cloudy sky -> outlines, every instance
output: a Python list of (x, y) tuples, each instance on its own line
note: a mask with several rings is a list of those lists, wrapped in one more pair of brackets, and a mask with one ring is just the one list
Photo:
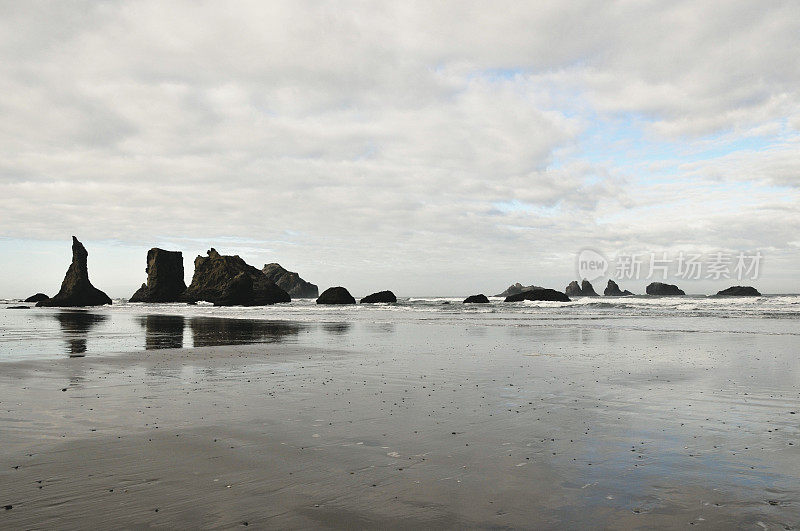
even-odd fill
[[(128, 296), (145, 280), (145, 251), (152, 246), (184, 251), (189, 281), (194, 256), (213, 246), (225, 254), (239, 254), (256, 267), (275, 260), (323, 288), (341, 283), (357, 294), (391, 288), (399, 295), (493, 293), (516, 281), (561, 288), (576, 276), (576, 253), (587, 247), (611, 257), (627, 253), (763, 253), (759, 280), (750, 282), (768, 293), (800, 290), (800, 3), (736, 1), (408, 2), (291, 2), (0, 2), (0, 252), (3, 258), (0, 298), (56, 292), (68, 264), (73, 233), (88, 247), (92, 282), (115, 297)], [(687, 285), (691, 292), (715, 291), (736, 282), (706, 279)], [(637, 291), (650, 281), (644, 278), (622, 285)]]

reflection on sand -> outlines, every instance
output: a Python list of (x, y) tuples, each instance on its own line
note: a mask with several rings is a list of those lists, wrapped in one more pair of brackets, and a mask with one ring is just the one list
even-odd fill
[(78, 310), (73, 310), (69, 311), (64, 311), (54, 314), (53, 317), (58, 321), (65, 338), (68, 353), (70, 357), (80, 357), (84, 356), (87, 350), (87, 339), (90, 329), (107, 320), (107, 316), (100, 314), (96, 314)]
[(286, 337), (298, 334), (301, 328), (300, 323), (264, 321), (245, 319), (233, 319), (210, 317), (198, 317), (186, 318), (182, 316), (162, 315), (147, 315), (139, 318), (139, 323), (145, 330), (145, 350), (184, 348), (184, 334), (187, 323), (191, 333), (191, 344), (186, 346), (200, 347), (255, 343), (276, 342), (284, 340)]
[(202, 317), (194, 317), (189, 320), (194, 347), (217, 346), (239, 344), (280, 342), (291, 336), (296, 336), (302, 328), (301, 323), (280, 321), (265, 321), (246, 319), (233, 319)]
[(139, 324), (145, 328), (145, 349), (150, 350), (170, 348), (182, 348), (185, 324), (186, 319), (182, 316), (164, 315), (148, 315), (139, 318)]
[(351, 329), (352, 324), (347, 322), (327, 322), (325, 323), (321, 323), (321, 328), (327, 332), (338, 335), (347, 333)]

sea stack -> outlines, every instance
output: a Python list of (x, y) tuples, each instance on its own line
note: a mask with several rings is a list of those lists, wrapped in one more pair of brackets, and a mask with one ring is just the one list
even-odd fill
[(387, 291), (382, 291), (371, 294), (361, 299), (360, 303), (364, 304), (369, 303), (396, 303), (397, 299), (393, 292), (386, 290)]
[(485, 304), (490, 302), (488, 298), (483, 294), (479, 294), (475, 295), (472, 295), (466, 298), (463, 302), (465, 304), (474, 304), (476, 303), (481, 304)]
[(542, 289), (537, 289), (525, 291), (524, 292), (506, 297), (505, 302), (519, 302), (524, 300), (537, 301), (571, 302), (571, 299), (566, 294), (553, 289), (541, 288)]
[(653, 282), (646, 287), (646, 292), (648, 295), (665, 296), (682, 296), (686, 293), (675, 285), (667, 284), (659, 282)]
[(593, 297), (597, 297), (598, 295), (591, 284), (588, 280), (584, 279), (579, 286), (578, 281), (573, 281), (566, 287), (565, 292), (566, 295), (571, 297), (574, 296)]
[(523, 286), (522, 284), (517, 282), (509, 287), (501, 293), (494, 296), (501, 297), (506, 297), (528, 291), (543, 289), (542, 287), (534, 285), (527, 286)]
[(47, 307), (69, 307), (92, 306), (112, 304), (111, 299), (102, 291), (94, 287), (89, 280), (87, 263), (88, 253), (82, 243), (72, 236), (72, 261), (67, 271), (58, 294), (51, 298), (37, 302), (36, 306)]
[(316, 301), (317, 304), (326, 305), (337, 305), (356, 304), (355, 300), (346, 288), (339, 286), (329, 288), (322, 293)]
[(49, 298), (46, 294), (40, 293), (36, 293), (36, 294), (29, 297), (24, 300), (24, 302), (34, 302), (34, 303), (43, 301), (49, 299)]
[[(195, 260), (195, 269), (192, 281), (183, 296), (184, 301), (189, 302), (208, 301), (220, 306), (235, 305), (269, 305), (282, 302), (291, 302), (291, 296), (266, 277), (263, 272), (248, 264), (237, 255), (231, 256), (221, 255), (212, 247), (205, 257), (199, 255)], [(243, 273), (249, 280), (242, 278)]]
[(130, 302), (145, 302), (154, 303), (177, 302), (181, 300), (186, 288), (184, 277), (183, 257), (181, 251), (169, 251), (157, 248), (151, 248), (147, 254), (147, 265), (145, 270), (148, 276), (145, 284), (130, 297)]
[(269, 279), (294, 298), (317, 298), (320, 294), (317, 286), (302, 279), (298, 273), (289, 271), (284, 268), (277, 263), (264, 264), (262, 271)]
[(609, 279), (607, 286), (604, 291), (604, 296), (629, 296), (634, 294), (627, 290), (622, 291), (618, 285), (615, 281)]
[(721, 291), (720, 291), (715, 295), (719, 296), (761, 296), (761, 293), (755, 288), (751, 286), (734, 286)]

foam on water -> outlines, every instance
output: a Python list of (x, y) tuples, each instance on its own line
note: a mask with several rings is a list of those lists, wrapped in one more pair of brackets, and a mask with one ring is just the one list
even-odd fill
[[(466, 326), (541, 329), (556, 327), (603, 330), (636, 330), (660, 332), (701, 333), (716, 332), (741, 334), (800, 335), (800, 295), (776, 295), (772, 296), (727, 298), (697, 296), (675, 297), (622, 297), (576, 298), (572, 302), (526, 301), (506, 304), (501, 297), (492, 297), (489, 304), (463, 304), (460, 297), (419, 297), (399, 299), (397, 304), (325, 306), (308, 299), (262, 307), (218, 307), (205, 303), (195, 305), (131, 303), (117, 299), (112, 306), (73, 310), (49, 308), (9, 309), (20, 301), (2, 301), (0, 308), (0, 360), (36, 358), (86, 352), (99, 353), (119, 352), (176, 345), (187, 347), (209, 343), (208, 335), (218, 336), (217, 344), (295, 340), (282, 329), (273, 334), (258, 322), (287, 323), (305, 326), (304, 332), (327, 334), (336, 325), (339, 334), (346, 332), (353, 344), (364, 339), (357, 332), (376, 323), (454, 327)], [(226, 319), (253, 321), (252, 326), (223, 325)], [(149, 318), (155, 316), (174, 316), (182, 319), (181, 324)], [(167, 341), (154, 341), (163, 325), (171, 339)], [(177, 326), (186, 338), (175, 338)], [(207, 318), (220, 318), (216, 326)], [(442, 332), (443, 336), (451, 335), (451, 330)], [(314, 341), (311, 333), (305, 341)]]

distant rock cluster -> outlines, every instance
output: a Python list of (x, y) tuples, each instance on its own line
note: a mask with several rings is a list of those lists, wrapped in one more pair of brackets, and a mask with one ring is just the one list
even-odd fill
[(591, 284), (588, 280), (584, 279), (579, 286), (578, 281), (573, 281), (567, 286), (564, 293), (568, 296), (597, 297), (598, 295)]
[(219, 306), (242, 305), (248, 306), (261, 305), (269, 305), (281, 302), (290, 302), (290, 296), (273, 282), (260, 270), (248, 264), (238, 255), (221, 255), (212, 247), (205, 257), (199, 255), (194, 262), (195, 268), (192, 280), (182, 298), (186, 302), (207, 301)]
[(513, 295), (517, 295), (524, 292), (528, 291), (544, 289), (543, 287), (532, 285), (528, 286), (524, 286), (520, 283), (515, 283), (507, 288), (506, 290), (499, 294), (494, 296), (499, 297), (507, 297)]
[[(240, 305), (251, 306), (290, 302), (293, 298), (316, 298), (316, 303), (322, 305), (341, 305), (356, 304), (356, 300), (345, 287), (338, 286), (329, 288), (320, 295), (317, 286), (302, 279), (298, 273), (289, 271), (276, 263), (267, 264), (260, 270), (248, 264), (238, 255), (222, 255), (212, 248), (203, 256), (197, 256), (194, 262), (195, 268), (190, 286), (185, 285), (182, 252), (153, 248), (147, 252), (147, 281), (130, 297), (130, 302), (155, 303), (183, 302), (190, 303), (205, 301), (220, 306)], [(88, 253), (82, 243), (72, 236), (72, 260), (58, 293), (52, 299), (40, 292), (24, 300), (37, 306), (90, 306), (112, 304), (111, 298), (89, 282), (87, 262)], [(537, 301), (569, 302), (571, 297), (598, 297), (590, 281), (571, 281), (564, 292), (532, 285), (513, 284), (496, 297), (504, 297), (504, 302)], [(686, 293), (675, 285), (652, 281), (645, 289), (648, 296), (682, 296)], [(361, 304), (396, 304), (397, 298), (393, 292), (386, 290), (367, 295), (360, 300)], [(716, 296), (761, 296), (760, 292), (751, 286), (733, 286), (717, 293)], [(632, 296), (632, 292), (621, 289), (615, 281), (609, 279), (603, 295), (611, 297)], [(486, 304), (491, 301), (482, 293), (465, 298), (463, 304)]]
[(294, 298), (317, 298), (319, 295), (319, 291), (316, 285), (306, 281), (301, 278), (298, 273), (288, 271), (277, 263), (271, 263), (265, 265), (261, 270), (269, 279)]

